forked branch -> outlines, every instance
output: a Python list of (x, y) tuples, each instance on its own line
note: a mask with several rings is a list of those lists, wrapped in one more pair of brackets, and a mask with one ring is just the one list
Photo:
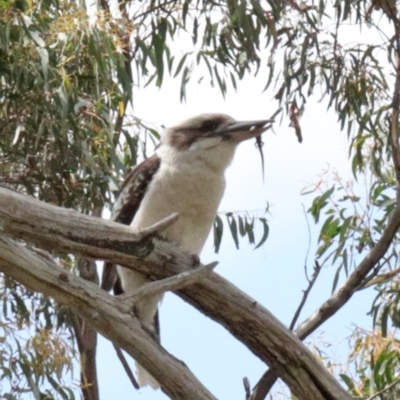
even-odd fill
[[(137, 270), (152, 280), (164, 279), (192, 269), (198, 265), (198, 259), (183, 252), (171, 244), (156, 238), (149, 242), (123, 225), (83, 215), (73, 210), (62, 209), (4, 189), (0, 189), (0, 218), (6, 231), (53, 251), (78, 253), (86, 257), (102, 259)], [(208, 277), (176, 292), (182, 298), (223, 326), (262, 360), (275, 369), (288, 386), (294, 395), (303, 400), (343, 400), (352, 398), (302, 343), (267, 310), (233, 285), (214, 272)], [(90, 293), (83, 290), (81, 285), (89, 283), (59, 272), (50, 277), (51, 267), (46, 269), (46, 274), (49, 278), (46, 285), (28, 259), (20, 259), (15, 264), (5, 257), (8, 245), (14, 249), (14, 255), (19, 252), (10, 241), (4, 241), (0, 253), (0, 267), (7, 274), (38, 291), (42, 291), (60, 301), (69, 302), (83, 313), (84, 317), (93, 322), (96, 329), (130, 354), (157, 379), (172, 398), (181, 399), (176, 393), (184, 387), (183, 380), (190, 379), (193, 385), (199, 385), (186, 369), (180, 376), (177, 367), (173, 375), (165, 374), (165, 364), (171, 362), (171, 357), (155, 343), (150, 343), (143, 338), (144, 332), (138, 327), (129, 307), (96, 287)], [(186, 393), (184, 398), (213, 398), (202, 386), (203, 397)], [(122, 311), (117, 316), (110, 311), (105, 315), (109, 302)], [(128, 325), (139, 337), (134, 339), (132, 334), (122, 335)], [(74, 293), (77, 297), (67, 295), (65, 288), (81, 288)], [(18, 274), (11, 264), (19, 265)], [(147, 351), (152, 352), (152, 357), (148, 357)]]

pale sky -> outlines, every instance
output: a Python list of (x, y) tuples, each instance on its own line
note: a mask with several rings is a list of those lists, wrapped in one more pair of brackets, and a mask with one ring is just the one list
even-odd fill
[[(301, 123), (304, 140), (302, 144), (298, 143), (293, 129), (288, 127), (288, 119), (264, 135), (265, 178), (263, 183), (260, 158), (253, 141), (240, 145), (232, 165), (227, 172), (227, 190), (220, 206), (221, 211), (263, 209), (268, 201), (270, 205), (270, 236), (262, 248), (254, 250), (242, 239), (240, 250), (236, 250), (227, 227), (219, 254), (214, 254), (211, 234), (201, 256), (203, 263), (219, 260), (216, 271), (262, 304), (283, 322), (289, 324), (306, 286), (304, 275), (304, 263), (308, 247), (309, 237), (303, 206), (308, 209), (313, 196), (300, 196), (301, 190), (310, 183), (317, 181), (320, 174), (329, 167), (337, 170), (344, 177), (351, 177), (348, 158), (348, 150), (344, 134), (340, 131), (334, 114), (326, 112), (326, 105), (308, 102)], [(242, 380), (246, 375), (253, 386), (266, 369), (264, 365), (224, 329), (172, 294), (167, 294), (161, 306), (161, 342), (166, 349), (185, 363), (208, 389), (219, 399), (242, 400), (245, 396)], [(272, 114), (277, 106), (270, 93), (261, 93), (265, 81), (259, 77), (249, 77), (239, 84), (238, 94), (231, 90), (224, 101), (218, 89), (209, 87), (204, 81), (200, 86), (194, 80), (189, 89), (186, 105), (179, 102), (179, 81), (166, 80), (161, 90), (150, 87), (134, 93), (135, 116), (167, 126), (194, 115), (205, 112), (220, 112), (230, 114), (237, 120), (266, 119)], [(135, 399), (156, 400), (167, 399), (167, 395), (146, 388), (136, 392), (129, 382), (110, 344), (101, 339), (98, 357), (100, 392), (103, 399)], [(370, 329), (372, 321), (364, 315), (369, 311), (373, 293), (366, 291), (358, 294), (319, 331), (323, 338), (337, 346), (339, 355), (344, 353), (353, 322)], [(299, 320), (303, 321), (330, 295), (335, 268), (327, 267), (323, 272)], [(310, 218), (313, 245), (307, 263), (311, 269), (318, 232)]]

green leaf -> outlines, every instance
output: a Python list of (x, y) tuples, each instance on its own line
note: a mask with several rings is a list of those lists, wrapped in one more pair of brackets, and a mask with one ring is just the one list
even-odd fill
[(52, 378), (50, 374), (46, 374), (46, 376), (49, 382), (52, 386), (57, 392), (57, 393), (61, 395), (61, 397), (65, 400), (69, 400), (70, 398), (57, 381), (56, 381)]
[(122, 133), (123, 133), (128, 145), (131, 158), (132, 162), (131, 166), (136, 165), (137, 161), (138, 144), (138, 140), (137, 136), (132, 136), (129, 132), (124, 129), (123, 128)]
[(266, 218), (259, 218), (263, 225), (263, 235), (261, 239), (254, 249), (256, 249), (262, 246), (266, 241), (268, 237), (269, 233), (269, 227)]
[(323, 194), (320, 199), (320, 202), (323, 203), (332, 195), (335, 189), (335, 186), (333, 186)]
[(48, 80), (49, 59), (49, 55), (47, 49), (43, 47), (39, 47), (38, 46), (37, 51), (40, 57), (42, 66), (44, 80), (45, 80), (46, 83)]
[(263, 8), (261, 6), (259, 1), (257, 0), (251, 0), (252, 8), (253, 6), (253, 11), (258, 18), (262, 25), (264, 26), (266, 25), (265, 12)]
[(243, 219), (239, 214), (238, 218), (239, 224), (239, 232), (241, 236), (242, 237), (244, 237), (246, 234), (246, 232), (244, 223)]
[(316, 223), (318, 223), (320, 215), (321, 210), (327, 205), (327, 200), (333, 193), (335, 189), (335, 186), (332, 186), (332, 187), (320, 196), (316, 197), (313, 201), (312, 205), (309, 211), (312, 215), (313, 216)]
[(246, 217), (245, 225), (245, 228), (250, 244), (254, 244), (255, 243), (254, 226), (254, 220), (251, 220), (249, 223)]
[(340, 265), (337, 269), (334, 278), (332, 288), (331, 294), (333, 294), (335, 292), (338, 282), (340, 276), (340, 272), (342, 268), (342, 265)]
[(75, 400), (75, 396), (73, 391), (68, 387), (65, 387), (65, 389), (69, 394), (69, 400)]
[(186, 53), (181, 59), (176, 69), (175, 73), (173, 77), (174, 78), (179, 74), (185, 62), (188, 55), (188, 53)]
[(231, 82), (233, 87), (236, 92), (237, 89), (237, 85), (235, 77), (232, 72), (230, 72)]
[(15, 300), (17, 304), (17, 308), (16, 310), (18, 313), (19, 317), (25, 320), (25, 321), (29, 321), (30, 312), (28, 310), (23, 299), (15, 292), (17, 291), (12, 291), (11, 293)]
[(185, 67), (183, 72), (182, 75), (180, 91), (180, 100), (181, 102), (185, 100), (186, 98), (186, 86), (190, 79), (190, 72), (188, 68), (186, 67)]
[(38, 387), (32, 378), (32, 376), (28, 379), (29, 385), (30, 387), (33, 395), (35, 399), (36, 400), (42, 400), (41, 398), (41, 394)]
[(327, 232), (330, 227), (333, 220), (334, 220), (334, 216), (332, 215), (325, 220), (325, 221), (321, 229), (318, 241), (322, 241), (320, 240), (326, 241), (326, 237), (325, 239), (324, 236), (327, 236)]
[(339, 374), (340, 377), (347, 386), (350, 391), (354, 394), (356, 393), (356, 388), (354, 384), (354, 383), (350, 377), (344, 374)]
[(221, 218), (217, 215), (215, 219), (213, 227), (214, 239), (214, 248), (216, 253), (220, 252), (219, 251), (222, 239), (223, 231), (223, 223)]
[(195, 17), (193, 23), (193, 33), (192, 38), (193, 44), (195, 44), (197, 43), (198, 35), (198, 26), (199, 26), (197, 17)]
[(185, 0), (183, 4), (182, 11), (182, 18), (183, 26), (187, 25), (186, 24), (186, 17), (188, 13), (189, 7), (189, 3), (190, 5), (191, 0)]
[(230, 215), (227, 215), (227, 219), (228, 223), (231, 233), (233, 239), (235, 244), (236, 248), (239, 249), (239, 245), (238, 234), (237, 224), (235, 219), (234, 216)]
[[(378, 371), (378, 375), (383, 375), (385, 374), (388, 363), (390, 363), (390, 360), (388, 359), (384, 359), (386, 360), (383, 360), (379, 367)], [(386, 337), (385, 335), (384, 337)]]
[(343, 222), (343, 223), (340, 228), (340, 232), (339, 241), (342, 242), (344, 241), (346, 236), (347, 236), (348, 229), (352, 220), (352, 217), (347, 217)]
[(226, 91), (226, 84), (224, 79), (220, 77), (217, 66), (214, 66), (214, 71), (219, 87), (222, 94), (225, 99)]
[(382, 337), (387, 337), (388, 315), (389, 317), (390, 307), (388, 306), (386, 306), (383, 311), (382, 313), (381, 320), (381, 327)]
[(164, 39), (158, 34), (154, 34), (156, 35), (153, 35), (153, 46), (155, 54), (155, 64), (157, 72), (157, 77), (156, 86), (160, 87), (162, 83), (163, 79), (164, 68), (163, 57), (165, 45)]

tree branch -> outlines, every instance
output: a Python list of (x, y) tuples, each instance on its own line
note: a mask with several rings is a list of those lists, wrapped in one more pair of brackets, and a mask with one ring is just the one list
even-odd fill
[(312, 289), (318, 277), (321, 270), (321, 265), (317, 262), (319, 261), (315, 261), (315, 264), (313, 274), (310, 280), (309, 279), (309, 284), (306, 290), (303, 292), (303, 296), (301, 301), (295, 313), (290, 325), (289, 330), (293, 330), (295, 326), (299, 316), (302, 310), (310, 292)]
[(144, 299), (144, 298), (163, 294), (168, 291), (174, 291), (195, 283), (208, 276), (219, 262), (214, 262), (193, 270), (183, 272), (175, 276), (160, 280), (144, 284), (144, 285), (131, 294), (120, 295), (119, 299), (127, 303), (132, 307), (138, 302)]
[(262, 376), (255, 386), (251, 395), (247, 400), (264, 400), (271, 389), (279, 377), (278, 376), (275, 370), (272, 369), (268, 369)]
[(114, 344), (114, 348), (119, 359), (127, 375), (135, 389), (140, 389), (140, 387), (136, 380), (132, 371), (122, 351), (119, 347)]
[[(360, 286), (368, 274), (385, 254), (400, 226), (400, 206), (398, 203), (388, 223), (381, 236), (375, 246), (365, 257), (337, 292), (336, 292), (327, 300), (305, 321), (297, 328), (294, 332), (302, 341), (319, 327), (342, 307), (343, 307), (356, 291), (359, 290)], [(278, 377), (276, 371), (269, 369), (263, 376), (257, 385), (260, 385), (253, 393), (251, 400), (263, 400), (275, 382)]]
[[(264, 400), (274, 384), (278, 378), (277, 374), (272, 370), (267, 370), (262, 376), (255, 386), (251, 395), (247, 400)], [(315, 262), (314, 270), (311, 279), (307, 278), (309, 282), (308, 288), (304, 291), (302, 299), (295, 313), (290, 325), (289, 329), (293, 330), (294, 327), (307, 299), (309, 294), (313, 287), (318, 277), (321, 270), (321, 266), (316, 260)]]
[[(78, 348), (80, 356), (81, 386), (83, 397), (84, 400), (100, 400), (97, 374), (96, 354), (97, 346), (97, 332), (83, 319), (76, 315), (73, 315), (73, 327), (77, 340)], [(98, 276), (95, 261), (79, 257), (77, 263), (79, 274), (81, 278), (98, 285)]]
[[(396, 190), (397, 204), (388, 224), (384, 230), (380, 239), (375, 246), (357, 267), (338, 291), (336, 292), (327, 300), (305, 321), (295, 330), (295, 334), (303, 340), (319, 327), (342, 307), (343, 307), (356, 291), (371, 285), (362, 286), (363, 282), (372, 269), (374, 268), (387, 251), (395, 235), (400, 227), (400, 154), (399, 131), (400, 99), (400, 21), (397, 16), (397, 11), (396, 6), (392, 7), (390, 2), (387, 2), (387, 8), (383, 10), (388, 17), (394, 24), (396, 49), (395, 82), (391, 105), (392, 111), (390, 118), (389, 140), (392, 147), (392, 158), (396, 176)], [(257, 394), (250, 400), (261, 400), (265, 398), (268, 392), (275, 382), (277, 378), (277, 374), (273, 371), (269, 369), (263, 376), (257, 386), (263, 382), (264, 390), (257, 390)]]
[[(156, 238), (151, 242), (142, 240), (139, 235), (123, 225), (83, 215), (73, 210), (62, 209), (4, 189), (0, 189), (0, 217), (4, 222), (5, 230), (48, 249), (67, 252), (79, 253), (87, 257), (99, 258), (137, 270), (152, 280), (163, 279), (191, 269), (198, 264), (198, 258), (184, 253), (171, 244)], [(352, 398), (302, 343), (279, 321), (268, 311), (255, 301), (216, 273), (188, 287), (178, 290), (176, 294), (222, 325), (262, 360), (275, 369), (297, 398), (307, 400), (342, 400)], [(121, 339), (121, 335), (111, 338), (104, 326), (97, 321), (96, 329), (136, 358), (138, 362), (159, 380), (165, 390), (171, 391), (172, 386), (170, 379), (178, 379), (180, 387), (188, 375), (187, 370), (183, 376), (165, 377), (165, 365), (157, 358), (165, 355), (160, 348), (143, 340), (142, 329), (138, 334), (145, 347), (151, 352), (153, 347), (160, 350), (151, 357), (146, 357), (135, 336), (134, 345)], [(118, 329), (133, 318), (130, 308), (118, 300), (100, 292), (95, 297), (97, 307), (105, 307), (98, 297), (106, 298), (115, 301), (124, 312), (120, 314), (120, 319), (113, 317), (112, 321)], [(40, 291), (48, 290), (38, 278), (16, 277), (11, 268), (6, 268), (6, 273), (25, 284)], [(87, 296), (81, 297), (78, 306), (89, 320), (94, 320), (93, 314), (96, 310), (94, 303), (88, 312), (83, 304)], [(61, 282), (53, 279), (51, 284), (55, 286), (49, 294), (61, 302), (63, 297), (60, 293)], [(34, 275), (35, 271), (26, 267), (25, 274)], [(186, 393), (186, 398), (199, 398), (198, 394), (192, 396)], [(98, 309), (97, 315), (106, 311)], [(112, 323), (109, 319), (107, 327)], [(135, 326), (139, 323), (134, 319)], [(0, 260), (3, 255), (0, 250)]]
[(69, 306), (97, 331), (123, 349), (134, 358), (160, 382), (163, 391), (173, 399), (183, 399), (191, 398), (213, 400), (217, 400), (197, 379), (184, 364), (168, 353), (143, 329), (131, 310), (126, 308), (118, 299), (108, 294), (97, 286), (78, 277), (59, 267), (54, 263), (42, 259), (22, 245), (0, 234), (0, 271), (34, 290), (39, 291)]
[(150, 226), (145, 228), (138, 229), (137, 231), (140, 235), (142, 239), (150, 239), (152, 238), (163, 231), (170, 226), (179, 219), (179, 213), (172, 213), (172, 214)]
[(359, 286), (358, 290), (362, 290), (375, 285), (380, 284), (387, 282), (397, 275), (400, 274), (400, 267), (386, 273), (375, 276), (371, 279), (366, 282), (360, 287)]
[(397, 201), (400, 202), (400, 154), (399, 131), (399, 122), (400, 100), (400, 30), (399, 21), (395, 13), (391, 9), (392, 13), (387, 13), (388, 17), (393, 21), (395, 31), (396, 59), (396, 64), (395, 68), (396, 76), (394, 89), (392, 99), (392, 113), (390, 121), (390, 129), (389, 136), (392, 147), (392, 158), (395, 169), (397, 186)]
[(397, 379), (389, 385), (384, 388), (371, 396), (366, 400), (372, 400), (376, 398), (381, 395), (390, 390), (400, 383), (400, 378)]
[(389, 221), (380, 238), (377, 242), (375, 246), (365, 257), (344, 283), (340, 289), (336, 292), (327, 300), (305, 321), (295, 330), (296, 335), (302, 339), (306, 338), (309, 334), (313, 332), (342, 307), (352, 297), (368, 274), (384, 255), (389, 247), (400, 226), (400, 205), (398, 202)]

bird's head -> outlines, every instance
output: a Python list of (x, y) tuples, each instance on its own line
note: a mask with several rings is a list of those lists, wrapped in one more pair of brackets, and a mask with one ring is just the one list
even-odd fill
[(161, 146), (158, 152), (161, 155), (172, 157), (173, 162), (183, 158), (188, 161), (196, 159), (199, 160), (210, 168), (215, 171), (223, 171), (230, 163), (234, 155), (237, 145), (241, 142), (258, 136), (271, 127), (271, 121), (267, 120), (249, 121), (237, 121), (225, 114), (203, 114), (184, 121), (167, 129), (162, 137)]
[(270, 127), (270, 120), (246, 121), (237, 121), (225, 114), (201, 114), (201, 115), (188, 119), (178, 124), (167, 129), (163, 138), (163, 142), (176, 149), (181, 150), (202, 150), (219, 147), (234, 147), (241, 142), (255, 137), (260, 135)]

